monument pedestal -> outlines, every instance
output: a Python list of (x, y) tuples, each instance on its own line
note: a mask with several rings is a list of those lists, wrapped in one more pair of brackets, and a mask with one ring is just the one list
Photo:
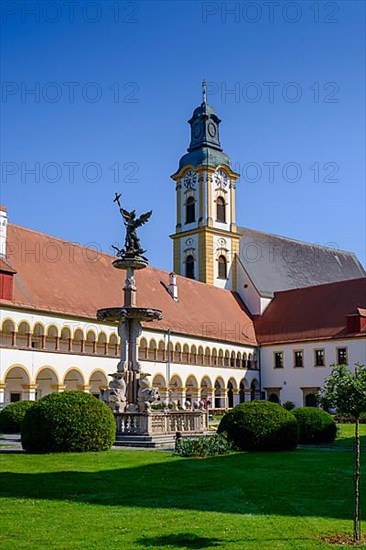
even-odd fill
[(168, 409), (158, 410), (150, 410), (144, 412), (115, 414), (117, 430), (117, 435), (116, 444), (127, 446), (160, 447), (165, 446), (173, 447), (178, 432), (182, 437), (202, 435), (208, 431), (208, 415), (206, 411), (200, 409), (192, 410), (172, 410)]

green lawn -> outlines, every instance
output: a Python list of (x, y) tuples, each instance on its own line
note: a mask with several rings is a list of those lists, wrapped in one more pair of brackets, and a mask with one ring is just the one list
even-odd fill
[[(0, 454), (0, 550), (16, 549), (103, 550), (153, 549), (158, 550), (176, 549), (181, 550), (216, 548), (220, 550), (243, 549), (275, 550), (282, 549), (306, 550), (333, 548), (316, 537), (352, 530), (352, 451), (337, 449), (303, 449), (286, 453), (239, 453), (207, 459), (181, 459), (167, 452), (143, 451), (115, 451), (104, 453), (42, 455)], [(343, 439), (350, 438), (352, 426), (342, 426)], [(362, 509), (366, 512), (366, 487)], [(366, 475), (366, 455), (362, 472)]]
[[(354, 447), (354, 432), (355, 428), (354, 424), (343, 424), (338, 426), (337, 433), (337, 438), (335, 442), (334, 441), (334, 446), (341, 447)], [(361, 447), (366, 449), (366, 424), (360, 424), (360, 433)]]

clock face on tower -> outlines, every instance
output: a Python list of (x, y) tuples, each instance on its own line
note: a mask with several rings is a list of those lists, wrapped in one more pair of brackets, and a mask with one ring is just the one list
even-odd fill
[(229, 178), (223, 170), (218, 170), (217, 172), (213, 174), (213, 181), (216, 186), (221, 189), (226, 188), (229, 182)]
[(211, 121), (208, 126), (208, 132), (210, 136), (210, 137), (214, 138), (216, 135), (216, 126)]
[(191, 170), (189, 170), (186, 174), (184, 178), (184, 185), (186, 189), (193, 189), (195, 188), (198, 181), (198, 174), (195, 172)]
[(196, 140), (197, 139), (203, 134), (203, 127), (201, 121), (198, 121), (194, 124), (193, 129), (193, 136)]

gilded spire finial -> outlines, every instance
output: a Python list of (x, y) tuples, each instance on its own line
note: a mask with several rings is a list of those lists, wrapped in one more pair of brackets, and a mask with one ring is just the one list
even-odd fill
[(207, 87), (205, 78), (202, 82), (202, 103), (205, 104), (206, 104), (207, 92)]

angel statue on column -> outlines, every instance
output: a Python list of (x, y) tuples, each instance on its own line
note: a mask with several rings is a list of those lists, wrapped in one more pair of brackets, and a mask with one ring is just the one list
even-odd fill
[(117, 251), (117, 257), (130, 256), (142, 256), (146, 250), (143, 250), (136, 230), (147, 222), (152, 215), (152, 211), (147, 212), (138, 217), (136, 214), (136, 210), (128, 211), (123, 208), (120, 203), (120, 199), (121, 195), (116, 193), (115, 196), (114, 202), (117, 202), (122, 217), (126, 228), (126, 234), (124, 248), (122, 249), (113, 246)]

